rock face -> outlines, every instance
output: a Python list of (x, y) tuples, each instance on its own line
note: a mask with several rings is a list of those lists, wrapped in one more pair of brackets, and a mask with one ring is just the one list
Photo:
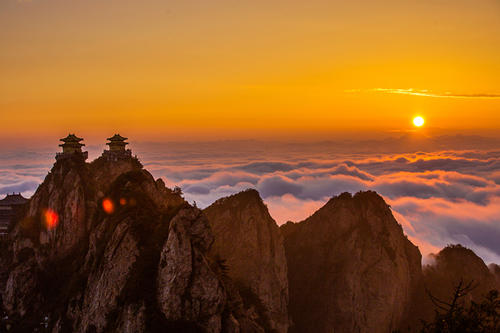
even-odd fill
[(249, 302), (245, 306), (247, 312), (257, 314), (256, 319), (266, 331), (287, 332), (288, 328), (288, 290), (287, 267), (282, 235), (277, 225), (270, 215), (256, 190), (248, 190), (219, 200), (203, 211), (209, 220), (215, 237), (215, 241), (211, 251), (212, 257), (223, 260), (227, 268), (227, 274), (235, 284), (241, 294), (251, 296), (246, 298)]
[(217, 275), (211, 268), (205, 255), (213, 241), (206, 218), (196, 209), (181, 211), (172, 221), (169, 232), (169, 236), (162, 250), (159, 266), (158, 283), (158, 300), (161, 310), (169, 320), (184, 320), (196, 322), (204, 328), (206, 332), (220, 332), (222, 328), (222, 321), (221, 314), (224, 308), (226, 297), (223, 284), (219, 279)]
[(296, 332), (389, 332), (403, 327), (409, 313), (413, 297), (421, 278), (421, 256), (417, 248), (404, 235), (401, 227), (394, 218), (389, 207), (380, 196), (373, 192), (360, 192), (353, 197), (346, 193), (332, 199), (313, 215), (304, 221), (296, 224), (289, 222), (281, 227), (285, 240), (285, 247), (288, 265), (290, 300), (289, 306), (292, 321), (296, 324), (289, 331)]
[(28, 332), (40, 330), (55, 332), (156, 332), (170, 331), (195, 332), (258, 332), (260, 328), (242, 309), (240, 295), (234, 290), (230, 280), (225, 277), (219, 263), (209, 260), (208, 253), (214, 238), (207, 220), (199, 209), (190, 206), (178, 194), (166, 188), (161, 180), (157, 181), (134, 159), (109, 162), (101, 158), (89, 164), (77, 155), (57, 162), (26, 207), (24, 216), (11, 231), (9, 243), (2, 243), (1, 298), (6, 317), (1, 320), (1, 331), (10, 325), (10, 332)]

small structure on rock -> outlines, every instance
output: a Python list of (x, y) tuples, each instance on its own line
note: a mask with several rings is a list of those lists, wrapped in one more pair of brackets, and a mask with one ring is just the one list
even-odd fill
[(63, 148), (63, 153), (56, 153), (56, 160), (66, 159), (77, 154), (81, 155), (85, 160), (88, 158), (88, 152), (83, 152), (82, 148), (86, 144), (80, 143), (84, 139), (78, 137), (74, 134), (68, 134), (68, 136), (59, 140), (65, 143), (58, 145)]
[(116, 134), (112, 137), (106, 139), (110, 142), (108, 142), (109, 150), (104, 150), (102, 156), (109, 161), (116, 161), (122, 159), (128, 159), (132, 157), (131, 150), (126, 148), (127, 142), (125, 141), (129, 138), (122, 137), (120, 134)]
[(10, 194), (7, 194), (5, 198), (0, 201), (0, 237), (5, 236), (8, 232), (9, 227), (13, 219), (16, 215), (16, 213), (20, 206), (26, 203), (29, 200), (25, 198), (19, 193), (14, 193)]

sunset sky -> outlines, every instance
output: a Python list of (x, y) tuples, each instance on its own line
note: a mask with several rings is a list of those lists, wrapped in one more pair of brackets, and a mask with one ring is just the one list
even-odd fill
[(329, 1), (273, 1), (57, 0), (1, 0), (0, 5), (0, 112), (2, 127), (0, 138), (61, 136), (72, 130), (88, 138), (101, 138), (120, 130), (139, 140), (190, 139), (267, 138), (279, 137), (324, 138), (344, 133), (365, 136), (403, 132), (411, 128), (414, 115), (424, 115), (427, 127), (439, 132), (468, 132), (495, 135), (500, 128), (500, 6), (499, 0)]
[[(452, 243), (462, 243), (477, 252), (485, 261), (500, 263), (500, 31), (500, 0), (483, 0), (301, 1), (83, 0), (0, 0), (0, 198), (14, 191), (30, 197), (53, 165), (59, 139), (71, 132), (84, 138), (90, 161), (101, 154), (107, 138), (117, 132), (129, 138), (131, 149), (154, 176), (163, 178), (168, 187), (181, 186), (186, 199), (204, 208), (219, 198), (249, 188), (257, 188), (278, 224), (305, 219), (333, 196), (346, 191), (377, 190), (391, 206), (406, 234), (426, 255)], [(417, 115), (425, 118), (425, 124), (417, 129), (412, 122)]]

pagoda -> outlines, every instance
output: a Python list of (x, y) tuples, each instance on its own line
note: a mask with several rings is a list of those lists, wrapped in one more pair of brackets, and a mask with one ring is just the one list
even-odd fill
[(103, 155), (107, 160), (111, 160), (115, 161), (121, 159), (126, 159), (131, 157), (131, 150), (126, 148), (127, 142), (125, 141), (129, 138), (122, 137), (120, 134), (115, 134), (115, 135), (106, 139), (110, 142), (105, 143), (109, 146), (109, 150), (104, 150)]
[(78, 137), (74, 134), (68, 134), (68, 136), (59, 140), (64, 143), (59, 145), (63, 149), (63, 153), (56, 153), (56, 160), (64, 159), (78, 154), (84, 157), (86, 160), (88, 156), (88, 152), (83, 152), (82, 147), (86, 145), (79, 142), (84, 140)]

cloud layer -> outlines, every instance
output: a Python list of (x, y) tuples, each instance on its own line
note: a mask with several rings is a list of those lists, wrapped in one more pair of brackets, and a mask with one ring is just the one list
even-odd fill
[[(500, 263), (500, 180), (500, 151), (457, 150), (418, 152), (407, 154), (376, 152), (367, 153), (365, 149), (347, 153), (345, 149), (333, 143), (311, 145), (289, 144), (261, 145), (246, 141), (213, 145), (206, 143), (137, 146), (137, 152), (146, 168), (156, 177), (162, 177), (169, 187), (180, 185), (187, 200), (196, 202), (198, 206), (205, 207), (217, 199), (250, 188), (257, 188), (270, 210), (271, 214), (280, 225), (288, 220), (297, 221), (305, 219), (325, 203), (330, 197), (346, 191), (374, 190), (381, 194), (391, 206), (395, 216), (411, 240), (419, 246), (424, 254), (433, 252), (450, 243), (461, 243), (475, 250), (485, 261)], [(0, 194), (11, 192), (22, 192), (26, 195), (31, 195), (51, 167), (53, 157), (50, 153), (32, 154), (12, 152), (1, 157), (2, 163), (0, 170)]]
[(488, 262), (500, 262), (500, 246), (497, 240), (500, 239), (500, 151), (475, 151), (462, 151), (419, 152), (410, 154), (359, 154), (355, 156), (325, 154), (324, 158), (300, 158), (300, 154), (291, 154), (287, 158), (275, 159), (260, 158), (256, 156), (246, 163), (227, 163), (214, 164), (212, 160), (192, 168), (170, 166), (156, 169), (154, 175), (164, 177), (170, 185), (181, 185), (188, 200), (197, 202), (199, 206), (205, 207), (216, 199), (250, 187), (258, 190), (268, 206), (273, 217), (281, 224), (289, 220), (298, 221), (305, 219), (325, 203), (330, 197), (346, 191), (374, 190), (381, 194), (391, 206), (397, 219), (411, 240), (419, 246), (424, 254), (436, 251), (450, 243), (460, 243), (472, 248)]

